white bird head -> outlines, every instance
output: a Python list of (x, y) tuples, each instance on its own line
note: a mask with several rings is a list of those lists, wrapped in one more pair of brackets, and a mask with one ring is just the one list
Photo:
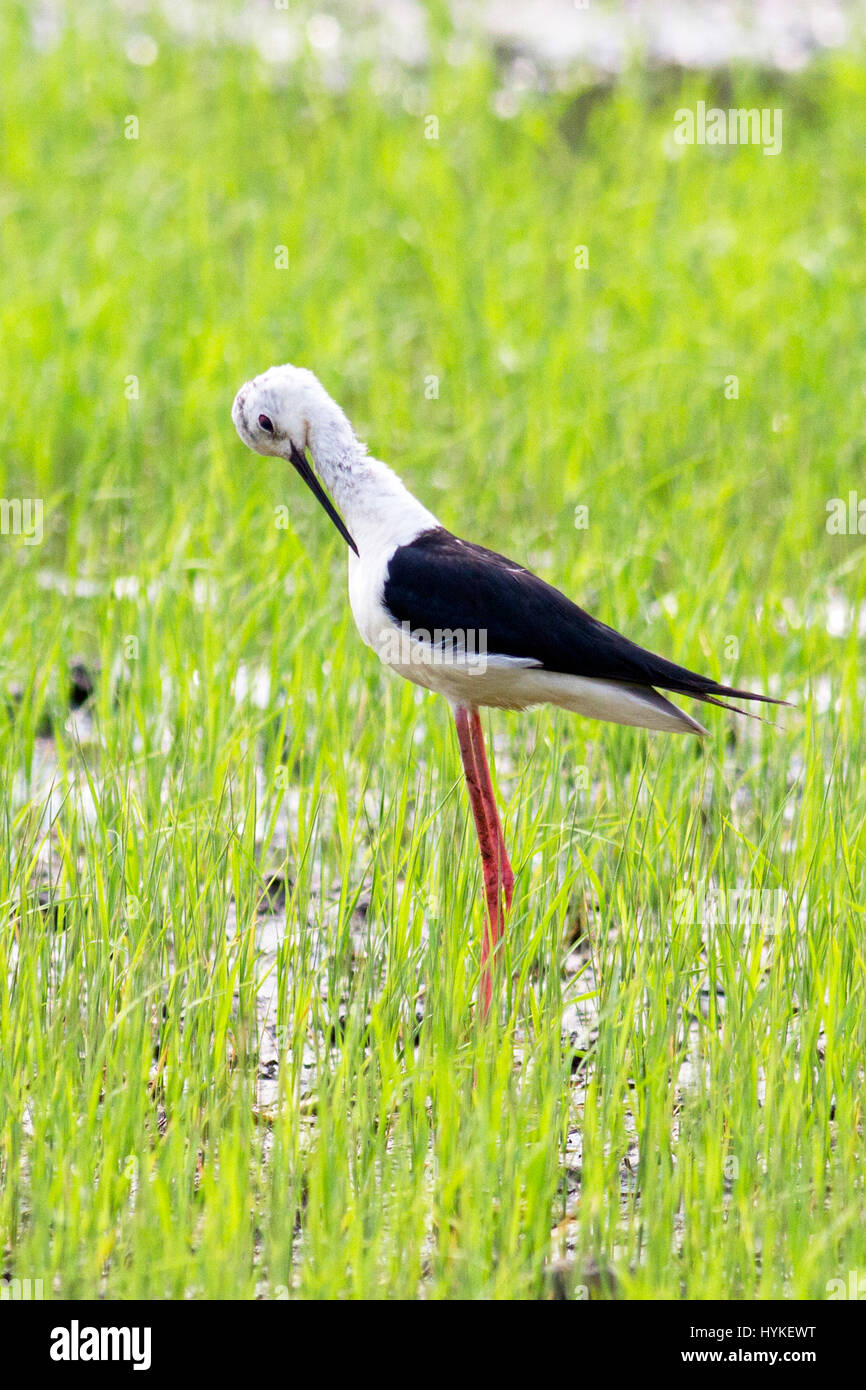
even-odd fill
[(285, 458), (295, 467), (353, 550), (358, 551), (355, 543), (308, 461), (305, 453), (309, 449), (320, 470), (323, 464), (336, 462), (363, 450), (356, 439), (347, 418), (310, 370), (287, 364), (272, 367), (243, 385), (236, 395), (232, 409), (232, 419), (239, 436), (248, 447), (261, 455)]
[(310, 433), (335, 416), (346, 419), (312, 372), (306, 369), (286, 364), (272, 367), (243, 385), (238, 392), (232, 408), (232, 418), (241, 439), (254, 451), (264, 455), (289, 457), (293, 448), (302, 454), (311, 443)]

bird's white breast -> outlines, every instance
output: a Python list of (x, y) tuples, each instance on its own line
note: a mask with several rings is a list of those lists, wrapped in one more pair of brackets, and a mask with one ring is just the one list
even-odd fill
[(398, 483), (399, 491), (381, 496), (375, 508), (357, 509), (351, 517), (351, 527), (360, 554), (349, 552), (348, 581), (350, 605), (360, 636), (388, 664), (385, 647), (396, 626), (384, 603), (384, 591), (390, 559), (397, 549), (412, 542), (417, 536), (439, 525), (436, 517), (419, 503)]
[(385, 607), (383, 598), (389, 555), (374, 550), (361, 557), (349, 551), (348, 584), (350, 604), (354, 619), (362, 640), (373, 649), (379, 651), (382, 632), (393, 625)]

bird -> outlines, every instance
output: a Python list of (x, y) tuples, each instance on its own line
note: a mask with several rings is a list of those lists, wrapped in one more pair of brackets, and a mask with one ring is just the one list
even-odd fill
[(257, 454), (289, 461), (315, 496), (348, 546), (348, 595), (359, 636), (393, 672), (449, 700), (479, 847), (486, 904), (477, 999), (482, 1018), (489, 1015), (515, 885), (492, 784), (480, 717), (482, 706), (518, 711), (548, 703), (590, 718), (647, 729), (704, 736), (708, 730), (659, 691), (744, 713), (728, 699), (786, 704), (784, 700), (723, 684), (652, 653), (585, 611), (553, 586), (510, 558), (453, 534), (409, 490), (389, 466), (370, 455), (345, 414), (309, 369), (287, 364), (272, 367), (243, 384), (233, 400), (232, 419), (241, 440)]

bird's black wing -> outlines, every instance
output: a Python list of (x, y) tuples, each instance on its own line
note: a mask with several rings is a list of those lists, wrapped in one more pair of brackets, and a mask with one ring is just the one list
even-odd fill
[(456, 537), (440, 526), (425, 532), (395, 551), (388, 564), (383, 599), (396, 623), (429, 633), (461, 630), (476, 635), (476, 646), (483, 632), (488, 656), (501, 655), (530, 660), (545, 669), (576, 676), (651, 686), (717, 704), (717, 695), (785, 704), (768, 696), (728, 687), (651, 653), (588, 614), (554, 587), (506, 557)]

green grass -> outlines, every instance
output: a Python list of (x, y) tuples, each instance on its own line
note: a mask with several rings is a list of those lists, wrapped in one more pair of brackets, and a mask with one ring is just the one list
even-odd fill
[[(784, 80), (735, 71), (723, 103), (783, 108), (784, 150), (670, 148), (674, 109), (715, 95), (714, 79), (633, 73), (590, 105), (565, 94), (531, 95), (511, 121), (493, 114), (497, 75), (484, 57), (415, 77), (418, 110), (439, 115), (439, 141), (361, 69), (335, 94), (308, 68), (270, 69), (244, 48), (160, 39), (158, 61), (143, 69), (123, 57), (123, 26), (85, 13), (56, 49), (31, 50), (22, 6), (6, 4), (0, 20), (0, 424), (4, 498), (44, 498), (44, 542), (0, 537), (0, 767), (0, 1247), (6, 1272), (68, 1297), (528, 1297), (580, 1289), (595, 1261), (603, 1294), (636, 1297), (825, 1297), (828, 1280), (866, 1269), (863, 1114), (866, 759), (856, 614), (866, 599), (865, 539), (827, 534), (826, 501), (863, 488), (866, 66), (849, 55)], [(345, 597), (345, 550), (294, 476), (244, 450), (228, 418), (234, 390), (252, 373), (283, 360), (312, 366), (378, 454), (450, 525), (515, 555), (637, 640), (718, 677), (771, 689), (797, 702), (771, 727), (710, 710), (704, 747), (545, 711), (488, 719), (517, 879), (503, 1014), (487, 1030), (473, 1017), (482, 911), (475, 846), (446, 704), (390, 679), (356, 637)], [(778, 916), (702, 926), (680, 900), (711, 885), (777, 893)], [(89, 715), (69, 715), (66, 673), (77, 658), (98, 675)], [(261, 895), (274, 872), (287, 877), (286, 912), (262, 916)], [(123, 138), (126, 115), (140, 117), (139, 140)]]

